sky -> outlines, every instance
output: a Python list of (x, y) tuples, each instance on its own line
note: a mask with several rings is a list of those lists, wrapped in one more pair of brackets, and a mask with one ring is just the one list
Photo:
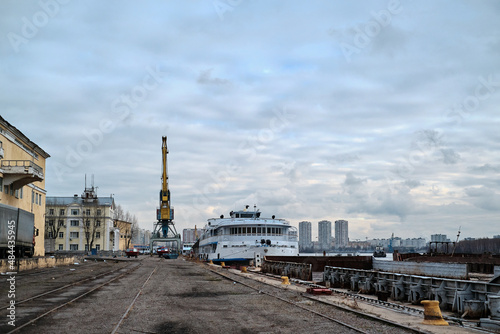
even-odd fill
[(255, 204), (265, 217), (286, 218), (295, 227), (301, 221), (311, 221), (315, 240), (318, 220), (349, 220), (349, 240), (398, 237), (430, 239), (431, 234), (446, 234), (453, 240), (460, 228), (462, 237), (489, 237), (500, 234), (500, 19), (500, 1), (272, 1), (264, 0), (144, 1), (9, 0), (0, 2), (0, 115), (48, 153), (45, 176), (47, 196), (71, 196), (81, 194), (93, 175), (98, 196), (114, 196), (115, 202), (137, 217), (141, 228), (153, 230), (161, 185), (161, 136), (168, 136), (168, 177), (177, 230), (204, 226), (207, 220)]

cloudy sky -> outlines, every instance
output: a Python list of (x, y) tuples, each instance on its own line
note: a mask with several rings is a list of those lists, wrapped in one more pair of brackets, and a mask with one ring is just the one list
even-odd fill
[(462, 237), (483, 237), (500, 234), (500, 110), (500, 3), (496, 1), (312, 1), (228, 0), (186, 1), (81, 1), (57, 0), (23, 1), (0, 1), (0, 91), (1, 115), (51, 155), (46, 167), (47, 196), (70, 196), (83, 192), (85, 175), (93, 175), (100, 196), (114, 195), (116, 202), (138, 217), (142, 228), (152, 229), (161, 185), (161, 137), (168, 136), (168, 171), (177, 230), (205, 225), (206, 220), (255, 203), (265, 216), (285, 218), (295, 225), (304, 219), (313, 222), (313, 237), (319, 220), (349, 220), (349, 239), (401, 237), (429, 237), (441, 232), (453, 239), (461, 226)]

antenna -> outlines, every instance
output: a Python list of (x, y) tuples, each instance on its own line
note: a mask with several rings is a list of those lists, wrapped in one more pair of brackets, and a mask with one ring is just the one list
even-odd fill
[(461, 227), (460, 225), (458, 230), (457, 237), (455, 244), (454, 245), (454, 246), (451, 256), (453, 257), (455, 250), (459, 239)]

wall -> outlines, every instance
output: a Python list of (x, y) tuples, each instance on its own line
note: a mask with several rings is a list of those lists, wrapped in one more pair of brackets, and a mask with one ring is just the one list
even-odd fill
[[(20, 259), (19, 267), (19, 271), (23, 271), (32, 269), (43, 268), (73, 264), (73, 263), (81, 261), (82, 257), (76, 256), (69, 256), (67, 257), (50, 257), (30, 258), (26, 258)], [(9, 264), (6, 258), (0, 261), (0, 272), (13, 272), (9, 268)]]
[[(0, 189), (0, 203), (23, 209), (34, 214), (34, 224), (40, 234), (35, 238), (35, 256), (43, 256), (45, 252), (44, 249), (44, 241), (45, 221), (44, 217), (45, 211), (45, 200), (46, 194), (45, 187), (46, 165), (46, 159), (49, 155), (32, 142), (19, 131), (7, 123), (0, 117), (0, 126), (1, 130), (0, 137), (4, 151), (4, 160), (22, 160), (31, 161), (43, 169), (44, 180), (31, 183), (22, 187), (22, 198), (5, 193), (4, 189)], [(16, 143), (15, 139), (19, 140), (35, 154), (39, 157), (37, 158), (28, 153), (27, 149), (20, 146), (20, 144)], [(37, 203), (33, 201), (34, 194), (41, 195), (41, 203)], [(0, 174), (1, 178), (5, 175)]]

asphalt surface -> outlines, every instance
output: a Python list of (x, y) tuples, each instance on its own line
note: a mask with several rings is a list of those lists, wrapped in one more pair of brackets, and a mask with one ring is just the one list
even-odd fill
[[(25, 297), (38, 294), (66, 284), (109, 271), (116, 271), (108, 278), (115, 277), (114, 281), (95, 290), (17, 331), (19, 333), (159, 333), (349, 333), (355, 332), (331, 321), (244, 285), (225, 278), (211, 271), (207, 265), (191, 262), (184, 259), (168, 260), (156, 257), (142, 256), (123, 263), (87, 263), (76, 266), (47, 270), (39, 274), (27, 275), (18, 279), (20, 293)], [(54, 303), (66, 302), (89, 286), (88, 282), (39, 298), (30, 306), (26, 303), (17, 307), (17, 324), (25, 323), (53, 307)], [(401, 333), (400, 329), (388, 327), (380, 331), (363, 322), (362, 330), (372, 333)], [(350, 316), (343, 316), (341, 320), (358, 328), (362, 324)], [(94, 280), (95, 288), (106, 282), (108, 275)], [(15, 328), (2, 326), (0, 332), (7, 332)], [(302, 303), (298, 292), (296, 303)], [(278, 285), (276, 294), (283, 293)], [(4, 291), (1, 289), (3, 306)]]

